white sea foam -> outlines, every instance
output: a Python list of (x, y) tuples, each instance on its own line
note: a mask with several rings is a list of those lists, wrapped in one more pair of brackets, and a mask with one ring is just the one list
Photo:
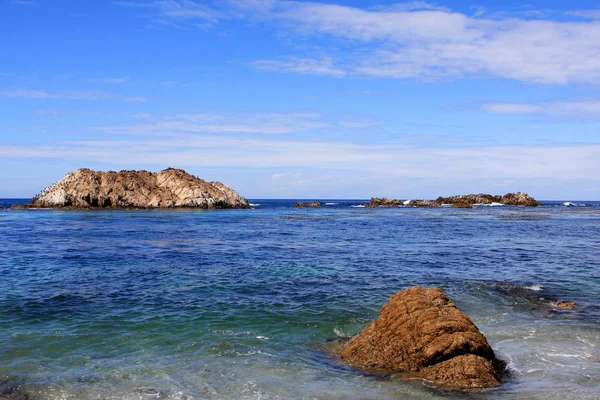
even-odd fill
[(493, 207), (496, 206), (504, 206), (504, 204), (496, 202), (493, 202), (489, 205)]
[(248, 204), (252, 207), (257, 207), (261, 205), (262, 204), (256, 203), (250, 203)]
[(586, 207), (586, 204), (580, 203), (581, 204), (570, 202), (564, 202), (563, 205), (567, 207)]
[(539, 291), (543, 290), (543, 286), (538, 284), (531, 284), (533, 285), (525, 286), (523, 287), (525, 288), (534, 291)]
[(349, 207), (356, 208), (365, 208), (365, 205), (352, 205)]
[(340, 203), (336, 203), (330, 202), (328, 203), (326, 203), (324, 204), (330, 206), (334, 205), (338, 205)]
[(407, 201), (403, 201), (403, 205), (409, 205), (411, 201), (412, 200), (405, 200)]
[(349, 338), (351, 335), (344, 331), (341, 327), (337, 326), (334, 326), (333, 328), (333, 332), (335, 333), (337, 337), (344, 338)]

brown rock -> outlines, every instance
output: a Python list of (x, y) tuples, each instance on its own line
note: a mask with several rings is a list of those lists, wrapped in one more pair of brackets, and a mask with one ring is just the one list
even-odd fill
[(471, 204), (469, 205), (478, 204), (490, 204), (493, 202), (500, 202), (502, 196), (494, 196), (487, 194), (467, 194), (469, 195), (464, 195), (445, 197), (438, 197), (434, 202), (439, 205), (444, 204), (449, 204), (453, 205), (460, 204)]
[(464, 208), (468, 209), (473, 208), (473, 205), (469, 203), (464, 202), (460, 203), (461, 202), (452, 204), (452, 208)]
[(482, 357), (472, 354), (465, 354), (426, 368), (422, 371), (420, 376), (424, 379), (439, 385), (445, 386), (465, 388), (483, 388), (495, 386), (499, 383), (499, 378), (492, 362)]
[(456, 208), (472, 208), (473, 205), (478, 204), (490, 205), (493, 203), (515, 206), (541, 206), (540, 203), (530, 196), (522, 192), (516, 193), (508, 193), (503, 196), (499, 195), (481, 194), (473, 194), (444, 197), (438, 197), (435, 201), (425, 200), (412, 200), (404, 201), (396, 199), (392, 199), (373, 197), (368, 204), (365, 204), (366, 207), (396, 207), (400, 206), (415, 207), (436, 207), (444, 205), (450, 205)]
[(493, 196), (489, 194), (473, 194), (445, 197), (439, 197), (433, 202), (438, 205), (449, 204), (461, 208), (457, 205), (467, 204), (471, 205), (478, 204), (482, 204), (489, 205), (493, 203), (515, 206), (541, 206), (541, 204), (533, 198), (525, 193), (521, 192), (516, 193), (508, 193), (503, 196), (497, 195)]
[[(342, 348), (339, 354), (344, 360), (361, 369), (392, 373), (403, 372), (416, 372), (418, 376), (434, 381), (439, 384), (453, 386), (463, 386), (459, 383), (473, 380), (471, 371), (481, 371), (491, 368), (495, 371), (494, 363), (495, 359), (494, 352), (484, 336), (466, 314), (460, 311), (441, 289), (414, 287), (397, 293), (382, 308), (378, 319), (369, 324), (363, 331), (349, 340)], [(469, 357), (458, 358), (465, 355), (479, 356), (482, 360), (474, 361)], [(488, 382), (488, 374), (481, 376), (481, 382)], [(497, 384), (499, 380), (495, 379), (485, 386)], [(481, 369), (482, 361), (486, 362), (487, 368)], [(436, 369), (426, 369), (436, 365)], [(451, 359), (453, 363), (444, 363)]]
[(578, 304), (577, 303), (577, 302), (572, 301), (568, 301), (556, 300), (551, 302), (551, 305), (556, 308), (561, 309), (568, 310), (572, 310), (576, 308)]
[(384, 198), (373, 197), (370, 199), (370, 203), (364, 205), (367, 207), (393, 207), (400, 206), (404, 205), (402, 200), (394, 199), (388, 199), (384, 197)]
[(433, 201), (429, 200), (417, 199), (419, 200), (411, 200), (406, 204), (405, 205), (409, 207), (433, 207), (437, 206)]
[(58, 208), (64, 207), (80, 209), (91, 208), (149, 208), (182, 207), (205, 208), (249, 208), (249, 202), (232, 189), (219, 182), (207, 182), (182, 170), (169, 168), (156, 173), (145, 171), (124, 171), (116, 172), (112, 171), (104, 172), (87, 169), (79, 169), (73, 173), (67, 173), (65, 177), (44, 190), (25, 206), (31, 208), (47, 207)]
[(299, 202), (295, 203), (293, 207), (296, 208), (303, 208), (307, 207), (312, 208), (321, 208), (322, 206), (322, 204), (318, 201), (315, 201), (311, 202), (306, 202), (308, 203)]
[(533, 198), (525, 193), (521, 192), (515, 193), (508, 193), (503, 196), (500, 202), (505, 205), (524, 206), (531, 206), (536, 207), (542, 205), (538, 201)]

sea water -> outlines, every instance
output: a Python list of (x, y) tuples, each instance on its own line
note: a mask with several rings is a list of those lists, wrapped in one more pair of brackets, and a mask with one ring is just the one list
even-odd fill
[[(565, 207), (562, 202), (547, 203), (541, 208), (477, 207), (473, 209), (369, 208), (356, 207), (366, 201), (324, 200), (322, 209), (293, 209), (293, 201), (253, 200), (252, 210), (176, 211), (104, 211), (0, 210), (0, 398), (17, 399), (480, 399), (599, 399), (600, 391), (600, 204), (577, 201), (586, 207)], [(436, 388), (424, 382), (363, 373), (344, 364), (327, 353), (328, 342), (355, 334), (371, 321), (391, 294), (413, 285), (440, 286), (486, 335), (498, 357), (507, 362), (509, 374), (502, 386), (485, 392), (465, 393)], [(557, 311), (539, 297), (579, 302), (575, 311)]]

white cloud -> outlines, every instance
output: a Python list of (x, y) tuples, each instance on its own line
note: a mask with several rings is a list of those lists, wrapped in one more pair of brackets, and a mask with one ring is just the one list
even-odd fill
[(590, 119), (600, 119), (600, 101), (564, 101), (562, 102), (534, 103), (488, 103), (481, 106), (482, 110), (493, 113), (504, 114), (532, 114), (545, 115), (555, 117), (576, 117)]
[(413, 1), (409, 2), (396, 3), (391, 5), (385, 6), (379, 6), (372, 9), (379, 11), (405, 11), (428, 10), (434, 10), (450, 12), (452, 10), (447, 7), (436, 5), (423, 1)]
[[(366, 145), (351, 143), (323, 141), (288, 141), (255, 139), (239, 137), (206, 136), (164, 140), (158, 139), (66, 142), (51, 145), (23, 146), (0, 144), (0, 156), (12, 158), (34, 158), (57, 159), (103, 163), (116, 165), (120, 168), (126, 165), (175, 165), (183, 167), (219, 167), (258, 168), (300, 168), (337, 170), (348, 176), (354, 173), (365, 174), (373, 179), (434, 179), (451, 181), (467, 177), (472, 181), (480, 179), (492, 179), (496, 181), (519, 179), (588, 179), (597, 180), (597, 172), (600, 167), (600, 145), (542, 146), (490, 146), (451, 148), (429, 148), (400, 145)], [(271, 179), (282, 179), (283, 175), (274, 174)]]
[[(371, 10), (323, 3), (272, 0), (264, 2), (235, 2), (242, 11), (254, 10), (256, 16), (267, 21), (282, 21), (285, 28), (290, 27), (304, 37), (311, 36), (320, 39), (323, 35), (340, 40), (350, 48), (340, 66), (330, 64), (326, 66), (342, 76), (342, 68), (346, 73), (371, 76), (429, 80), (450, 79), (468, 76), (490, 76), (544, 84), (600, 83), (600, 50), (597, 39), (600, 35), (600, 23), (586, 21), (570, 22), (545, 20), (531, 20), (515, 18), (489, 19), (470, 17), (461, 13), (435, 9), (411, 11)], [(273, 60), (274, 70), (310, 73), (309, 69), (294, 70), (294, 62), (287, 68), (278, 60)], [(259, 65), (269, 65), (267, 60), (261, 60)]]
[(337, 77), (343, 77), (346, 73), (343, 69), (337, 68), (333, 65), (333, 61), (329, 56), (321, 59), (290, 57), (276, 60), (257, 60), (252, 63), (257, 69), (269, 71), (282, 72), (292, 72), (306, 74), (325, 75)]
[(130, 79), (127, 77), (113, 77), (111, 78), (89, 78), (88, 81), (98, 83), (117, 84), (121, 84), (126, 82)]
[(588, 10), (571, 10), (566, 12), (567, 15), (573, 16), (585, 19), (594, 20), (600, 20), (600, 9), (590, 9)]
[(188, 21), (188, 22), (201, 21), (197, 26), (205, 27), (214, 25), (220, 18), (227, 18), (226, 15), (209, 6), (204, 4), (200, 4), (190, 0), (160, 0), (158, 1), (139, 2), (123, 1), (115, 1), (114, 4), (122, 6), (139, 8), (148, 10), (152, 13), (150, 16), (155, 22), (169, 24)]
[(80, 100), (90, 100), (113, 99), (129, 102), (143, 102), (147, 101), (145, 97), (127, 96), (118, 96), (110, 93), (90, 91), (58, 92), (50, 92), (39, 90), (26, 89), (22, 88), (16, 88), (18, 89), (0, 90), (0, 97), (11, 98), (36, 99), (57, 99)]
[[(267, 23), (279, 23), (281, 30), (318, 41), (316, 47), (321, 55), (317, 57), (309, 53), (255, 60), (252, 64), (257, 68), (271, 71), (323, 75), (341, 77), (352, 75), (424, 80), (445, 80), (466, 77), (496, 77), (543, 84), (600, 83), (600, 52), (597, 39), (600, 35), (600, 26), (597, 22), (599, 10), (573, 10), (566, 13), (589, 20), (564, 21), (564, 13), (527, 8), (516, 12), (527, 17), (517, 18), (508, 13), (496, 13), (485, 18), (485, 9), (476, 7), (472, 16), (423, 1), (402, 2), (368, 9), (327, 3), (285, 0), (230, 0), (219, 2), (197, 2), (189, 0), (163, 0), (146, 2), (116, 1), (117, 5), (133, 7), (150, 11), (149, 17), (162, 24), (177, 25), (186, 22), (205, 28), (215, 25), (219, 20), (236, 18)], [(328, 44), (327, 38), (339, 41)], [(561, 19), (548, 19), (552, 15)]]
[(204, 133), (239, 133), (262, 134), (286, 134), (304, 132), (329, 126), (333, 127), (337, 126), (344, 127), (341, 122), (333, 124), (325, 121), (319, 113), (305, 112), (303, 113), (263, 113), (254, 114), (246, 113), (236, 114), (232, 113), (212, 114), (205, 113), (199, 114), (181, 114), (169, 116), (144, 124), (117, 126), (101, 126), (90, 128), (94, 130), (113, 134), (169, 136), (194, 135)]
[(23, 89), (14, 89), (10, 90), (0, 90), (0, 97), (17, 98), (36, 98), (36, 99), (53, 97), (50, 93), (42, 91), (37, 90)]

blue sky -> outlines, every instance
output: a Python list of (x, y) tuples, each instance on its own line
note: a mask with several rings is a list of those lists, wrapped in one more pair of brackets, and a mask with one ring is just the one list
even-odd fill
[(71, 170), (84, 167), (101, 170), (182, 168), (207, 180), (221, 180), (249, 198), (367, 198), (372, 196), (427, 198), (471, 192), (503, 193), (522, 190), (540, 199), (600, 199), (600, 2), (530, 1), (526, 4), (512, 1), (320, 1), (240, 0), (85, 1), (0, 0), (0, 197), (30, 197)]

